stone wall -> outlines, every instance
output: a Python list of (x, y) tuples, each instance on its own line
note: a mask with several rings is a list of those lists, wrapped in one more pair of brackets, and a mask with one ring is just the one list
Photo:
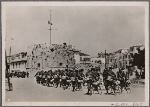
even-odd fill
[(50, 47), (49, 47), (45, 44), (40, 44), (32, 46), (33, 49), (29, 51), (33, 51), (29, 53), (31, 54), (28, 54), (27, 62), (28, 64), (28, 68), (37, 70), (40, 69), (47, 69), (47, 70), (53, 67), (67, 67), (68, 64), (68, 67), (73, 67), (75, 63), (74, 54), (72, 47), (73, 46), (69, 46), (65, 44), (60, 45), (58, 44), (54, 44)]

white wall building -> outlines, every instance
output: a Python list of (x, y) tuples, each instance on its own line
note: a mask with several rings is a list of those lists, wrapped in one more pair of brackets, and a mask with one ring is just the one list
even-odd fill
[(10, 71), (26, 71), (27, 61), (27, 52), (22, 52), (18, 54), (16, 54), (11, 56), (10, 65)]
[(75, 63), (76, 64), (84, 64), (91, 63), (90, 58), (90, 56), (79, 51), (75, 51), (74, 55)]

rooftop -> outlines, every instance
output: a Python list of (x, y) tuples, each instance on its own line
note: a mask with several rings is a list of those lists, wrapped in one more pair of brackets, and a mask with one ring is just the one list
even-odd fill
[(130, 46), (133, 47), (141, 47), (145, 45), (142, 44), (138, 44), (140, 45)]

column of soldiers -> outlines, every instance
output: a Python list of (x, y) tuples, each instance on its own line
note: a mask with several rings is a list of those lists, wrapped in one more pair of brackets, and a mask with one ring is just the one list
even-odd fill
[(72, 88), (72, 90), (73, 92), (79, 90), (80, 90), (84, 87), (88, 88), (87, 89), (87, 94), (91, 95), (93, 91), (97, 91), (99, 93), (101, 89), (102, 92), (101, 85), (103, 84), (106, 90), (106, 94), (108, 94), (109, 89), (113, 90), (113, 93), (116, 93), (116, 87), (120, 86), (121, 93), (123, 89), (125, 89), (130, 86), (129, 75), (129, 73), (128, 72), (124, 72), (124, 69), (118, 69), (120, 70), (116, 73), (114, 73), (111, 67), (108, 69), (106, 69), (102, 72), (94, 68), (92, 68), (89, 70), (84, 74), (84, 70), (83, 69), (75, 70), (77, 69), (67, 70), (69, 69), (61, 70), (57, 70), (53, 71), (51, 70), (47, 71), (43, 71), (43, 70), (37, 72), (35, 76), (38, 84), (42, 84), (43, 86), (54, 87), (56, 88), (61, 87), (65, 90), (65, 89)]
[[(29, 78), (29, 72), (21, 71), (11, 71), (13, 72), (9, 73), (9, 77), (14, 78)], [(7, 75), (8, 77), (8, 74)]]

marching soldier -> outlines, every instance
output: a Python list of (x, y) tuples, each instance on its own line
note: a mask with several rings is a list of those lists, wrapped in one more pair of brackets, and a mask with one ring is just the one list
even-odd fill
[(121, 91), (125, 85), (125, 81), (126, 77), (123, 67), (122, 70), (120, 68), (119, 71), (117, 73), (117, 79), (120, 81)]

